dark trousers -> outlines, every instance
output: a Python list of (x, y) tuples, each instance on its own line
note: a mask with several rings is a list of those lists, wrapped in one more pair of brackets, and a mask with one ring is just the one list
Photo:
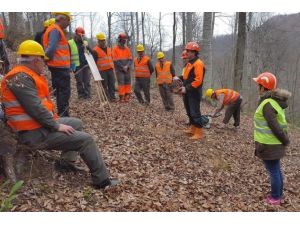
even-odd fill
[(70, 74), (69, 69), (63, 68), (57, 68), (49, 67), (50, 73), (51, 71), (52, 81), (52, 85), (55, 90), (56, 99), (57, 109), (59, 116), (64, 117), (68, 117), (69, 115), (69, 101), (71, 93)]
[(279, 199), (282, 197), (283, 191), (283, 177), (280, 166), (280, 160), (265, 160), (263, 161), (267, 170), (268, 171), (271, 185), (271, 196), (275, 199)]
[(171, 85), (169, 84), (159, 84), (159, 90), (164, 106), (167, 111), (172, 110), (176, 109), (175, 108), (173, 100), (173, 93), (171, 91)]
[(99, 149), (96, 143), (91, 135), (87, 133), (82, 131), (83, 127), (82, 121), (76, 118), (69, 117), (65, 118), (61, 117), (63, 118), (59, 118), (58, 123), (67, 125), (71, 126), (76, 130), (73, 134), (69, 135), (63, 132), (55, 131), (51, 132), (45, 128), (41, 128), (30, 131), (24, 133), (19, 137), (22, 143), (26, 143), (30, 145), (36, 149), (44, 150), (57, 150), (61, 151), (61, 158), (65, 160), (65, 161), (74, 162), (76, 161), (79, 154), (83, 160), (89, 168), (91, 173), (93, 183), (98, 184), (102, 182), (107, 179), (109, 175), (101, 154)]
[(91, 96), (91, 86), (90, 82), (91, 78), (91, 73), (89, 67), (86, 67), (79, 73), (75, 75), (76, 83), (77, 88), (78, 98), (90, 98)]
[(137, 98), (140, 103), (144, 103), (145, 102), (142, 96), (141, 91), (143, 91), (145, 96), (145, 99), (147, 103), (150, 103), (150, 78), (136, 78), (135, 83), (134, 92)]
[(103, 79), (102, 83), (106, 94), (108, 98), (109, 101), (116, 99), (115, 94), (115, 77), (113, 69), (109, 69), (109, 70), (102, 71), (100, 72)]
[(228, 106), (225, 112), (225, 116), (222, 123), (227, 124), (232, 116), (233, 116), (234, 120), (234, 126), (236, 127), (240, 125), (240, 115), (242, 99), (240, 96), (236, 101), (228, 105)]
[(206, 117), (202, 116), (200, 110), (200, 105), (202, 94), (202, 90), (200, 87), (200, 89), (189, 91), (187, 91), (187, 93), (183, 95), (183, 100), (187, 115), (189, 119), (189, 122), (190, 124), (201, 128), (206, 125), (208, 121)]

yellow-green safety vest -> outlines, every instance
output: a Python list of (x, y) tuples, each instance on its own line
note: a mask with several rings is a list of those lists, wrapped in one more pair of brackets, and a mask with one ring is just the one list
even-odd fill
[(273, 145), (282, 144), (280, 140), (276, 137), (268, 125), (266, 120), (263, 115), (263, 110), (264, 106), (268, 103), (270, 103), (272, 107), (276, 110), (277, 114), (276, 117), (279, 124), (281, 128), (285, 131), (287, 131), (287, 123), (284, 110), (280, 106), (274, 99), (269, 98), (264, 100), (263, 100), (256, 110), (254, 116), (254, 140), (259, 143), (264, 144)]
[(75, 65), (77, 68), (80, 64), (78, 50), (76, 43), (74, 40), (75, 39), (72, 39), (68, 41), (70, 47), (71, 53), (71, 64)]

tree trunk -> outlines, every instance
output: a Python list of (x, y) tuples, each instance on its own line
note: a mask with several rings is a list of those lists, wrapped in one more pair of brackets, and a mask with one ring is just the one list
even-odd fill
[(205, 82), (204, 84), (205, 88), (211, 88), (212, 86), (212, 36), (213, 32), (212, 30), (213, 24), (212, 26), (213, 17), (213, 13), (211, 12), (204, 12), (203, 29), (203, 38), (202, 36), (203, 44), (203, 51), (202, 49), (203, 58), (206, 70), (205, 71)]
[(134, 47), (135, 45), (135, 38), (134, 23), (134, 16), (133, 12), (130, 13), (131, 29), (131, 36), (130, 41), (131, 39), (130, 44), (131, 42), (130, 46), (132, 55), (135, 55)]
[(19, 44), (26, 38), (28, 37), (28, 32), (27, 34), (24, 25), (25, 24), (24, 22), (23, 13), (21, 12), (10, 12), (8, 13), (9, 17), (9, 25), (7, 31), (7, 35), (6, 39), (8, 47), (15, 49), (16, 49)]
[(245, 51), (246, 33), (246, 12), (239, 12), (238, 25), (238, 33), (237, 42), (236, 47), (237, 45), (236, 52), (234, 70), (234, 83), (233, 88), (238, 91), (241, 91), (242, 89), (243, 68), (244, 56)]
[(111, 25), (112, 21), (111, 23), (112, 17), (112, 13), (110, 12), (107, 13), (108, 23), (108, 46), (112, 47), (111, 46), (112, 44), (111, 41)]
[(145, 18), (145, 12), (141, 12), (142, 24), (142, 32), (143, 44), (145, 47), (145, 20), (144, 22)]
[(175, 58), (176, 54), (175, 56), (176, 52), (176, 33), (177, 27), (176, 16), (176, 12), (174, 12), (173, 15), (173, 46), (172, 59), (172, 63), (175, 67), (176, 63), (176, 56)]
[(190, 12), (185, 13), (187, 14), (186, 23), (186, 42), (189, 42), (193, 40), (193, 35), (192, 18), (193, 14), (194, 13)]
[(183, 48), (185, 47), (186, 43), (186, 16), (185, 12), (182, 12), (182, 44)]
[(8, 26), (7, 21), (5, 15), (5, 13), (3, 12), (1, 12), (2, 16), (3, 23), (6, 28)]
[(139, 38), (139, 23), (138, 12), (136, 12), (136, 35), (137, 33), (136, 42), (138, 45), (140, 43)]
[(161, 25), (161, 21), (162, 17), (161, 16), (161, 11), (159, 14), (159, 51), (162, 51), (162, 40)]

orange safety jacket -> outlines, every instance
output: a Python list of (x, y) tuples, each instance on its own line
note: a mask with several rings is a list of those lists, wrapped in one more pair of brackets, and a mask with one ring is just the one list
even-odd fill
[(132, 58), (130, 51), (130, 50), (126, 45), (125, 48), (122, 48), (117, 45), (113, 47), (112, 52), (113, 61), (126, 60), (131, 60)]
[(216, 93), (217, 99), (221, 94), (225, 94), (224, 95), (223, 105), (227, 105), (231, 103), (232, 103), (237, 100), (240, 95), (239, 93), (233, 90), (229, 89), (219, 89), (214, 91)]
[(46, 62), (49, 67), (69, 68), (70, 68), (70, 51), (69, 47), (68, 42), (63, 31), (58, 25), (54, 24), (53, 25), (49, 26), (43, 36), (43, 46), (45, 50), (46, 50), (49, 44), (49, 35), (51, 31), (55, 29), (59, 31), (61, 37), (55, 50), (53, 58)]
[(157, 84), (162, 84), (166, 83), (168, 84), (172, 83), (171, 65), (171, 62), (169, 61), (165, 61), (163, 64), (163, 68), (161, 68), (160, 63), (161, 62), (157, 62), (155, 68), (156, 68), (157, 76)]
[(2, 98), (1, 100), (4, 106), (4, 111), (6, 116), (8, 120), (7, 122), (10, 127), (15, 131), (21, 131), (37, 129), (43, 126), (40, 123), (26, 113), (26, 112), (13, 93), (7, 86), (7, 80), (19, 73), (24, 73), (32, 78), (36, 84), (37, 94), (41, 101), (41, 104), (52, 114), (54, 119), (57, 120), (58, 118), (57, 114), (54, 111), (55, 107), (52, 101), (51, 101), (49, 92), (48, 85), (46, 78), (29, 69), (28, 67), (22, 66), (16, 66), (8, 73), (6, 75), (2, 81), (1, 85), (2, 91)]
[(193, 64), (189, 63), (187, 63), (184, 69), (183, 77), (184, 83), (190, 84), (193, 88), (197, 88), (201, 86), (203, 82), (204, 72), (205, 70), (203, 62), (199, 59), (197, 59)]
[(134, 60), (135, 72), (135, 77), (140, 78), (149, 78), (151, 76), (149, 68), (148, 63), (150, 59), (148, 56), (143, 56), (141, 60), (139, 62), (137, 56)]
[(4, 34), (5, 28), (4, 30), (4, 25), (1, 19), (0, 20), (0, 38), (3, 39), (5, 35)]
[(106, 53), (98, 46), (96, 46), (93, 50), (97, 52), (97, 61), (96, 63), (99, 70), (99, 71), (103, 71), (111, 69), (115, 68), (114, 67), (114, 66), (112, 58), (112, 53), (111, 48), (107, 47), (107, 53)]

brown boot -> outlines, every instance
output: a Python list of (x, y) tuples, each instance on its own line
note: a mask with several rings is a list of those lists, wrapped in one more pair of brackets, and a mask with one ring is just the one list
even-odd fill
[(191, 125), (191, 126), (184, 130), (183, 131), (184, 133), (189, 134), (194, 134), (196, 127), (193, 125)]
[(125, 96), (123, 95), (119, 95), (119, 101), (122, 103), (126, 102), (125, 101)]
[(202, 128), (200, 128), (196, 127), (194, 133), (194, 135), (188, 139), (195, 140), (199, 140), (204, 138), (204, 133)]
[(129, 102), (130, 96), (130, 94), (125, 94), (124, 100), (125, 102)]

